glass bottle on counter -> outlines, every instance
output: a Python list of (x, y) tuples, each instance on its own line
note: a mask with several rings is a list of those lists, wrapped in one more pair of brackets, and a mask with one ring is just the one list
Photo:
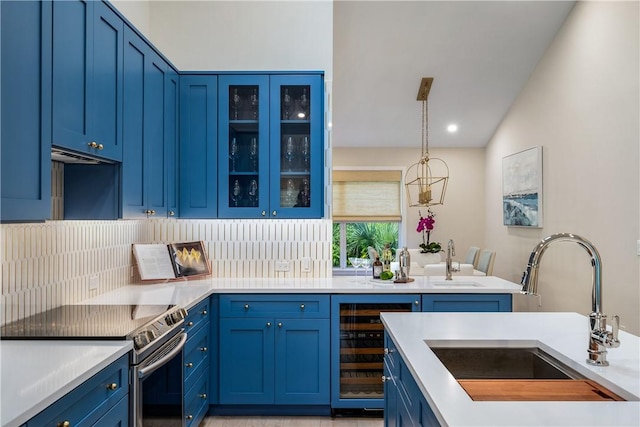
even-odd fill
[(383, 250), (381, 256), (382, 254), (383, 271), (390, 271), (390, 265), (393, 259), (393, 255), (389, 243), (386, 243)]
[(373, 279), (380, 279), (382, 271), (383, 271), (383, 263), (381, 262), (379, 257), (376, 257), (376, 259), (373, 263), (373, 270), (372, 268), (373, 274)]

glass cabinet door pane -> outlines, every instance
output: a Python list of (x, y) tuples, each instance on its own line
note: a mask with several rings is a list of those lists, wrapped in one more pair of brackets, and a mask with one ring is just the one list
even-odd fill
[(280, 125), (280, 191), (281, 197), (280, 206), (284, 208), (301, 207), (309, 207), (311, 198), (310, 176), (311, 172), (311, 144), (321, 142), (312, 140), (310, 124), (311, 104), (311, 91), (309, 85), (282, 85), (280, 89), (281, 118)]
[(243, 218), (258, 217), (268, 210), (269, 180), (269, 110), (270, 102), (268, 76), (258, 75), (224, 75), (219, 77), (219, 130), (218, 137), (219, 169), (218, 216), (222, 218)]

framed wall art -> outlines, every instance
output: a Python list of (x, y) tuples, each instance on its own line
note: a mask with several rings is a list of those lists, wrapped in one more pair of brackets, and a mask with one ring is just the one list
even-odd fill
[(502, 170), (503, 204), (503, 225), (508, 226), (541, 228), (543, 223), (542, 196), (542, 146), (538, 146), (507, 156), (503, 158)]

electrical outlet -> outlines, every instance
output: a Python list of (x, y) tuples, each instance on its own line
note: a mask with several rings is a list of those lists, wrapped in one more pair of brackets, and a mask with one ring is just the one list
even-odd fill
[(94, 275), (89, 277), (89, 289), (90, 291), (97, 290), (99, 286), (99, 281), (98, 276)]
[(280, 260), (275, 262), (275, 271), (278, 272), (288, 272), (289, 270), (289, 261), (285, 260)]
[(306, 273), (311, 272), (311, 259), (308, 257), (303, 257), (301, 261), (301, 266), (302, 264), (301, 270)]

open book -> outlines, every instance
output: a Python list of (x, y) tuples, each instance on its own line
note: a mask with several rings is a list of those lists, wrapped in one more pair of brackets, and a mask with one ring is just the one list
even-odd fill
[(185, 243), (157, 244), (133, 244), (133, 250), (141, 280), (165, 280), (178, 279), (197, 276), (211, 275), (210, 265), (202, 242), (187, 242)]

